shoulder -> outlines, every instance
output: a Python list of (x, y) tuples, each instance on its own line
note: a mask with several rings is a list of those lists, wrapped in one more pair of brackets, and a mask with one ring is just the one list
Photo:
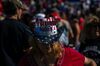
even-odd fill
[(9, 27), (13, 27), (16, 26), (14, 27), (18, 26), (18, 22), (19, 23), (17, 20), (5, 18), (5, 19), (1, 21), (2, 24), (8, 27), (9, 25)]
[(71, 48), (67, 47), (66, 49), (65, 47), (65, 53), (70, 56), (71, 59), (78, 59), (83, 61), (84, 63), (85, 59), (85, 56), (80, 53), (77, 51)]

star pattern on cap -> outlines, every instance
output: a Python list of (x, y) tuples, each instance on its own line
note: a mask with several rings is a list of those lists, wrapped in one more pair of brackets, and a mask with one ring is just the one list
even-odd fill
[[(44, 43), (44, 44), (50, 44), (58, 40), (60, 36), (60, 34), (62, 34), (61, 32), (58, 31), (59, 28), (58, 29), (56, 23), (54, 23), (54, 21), (52, 22), (53, 23), (53, 25), (50, 23), (51, 25), (48, 25), (49, 23), (46, 24), (46, 25), (43, 24), (43, 25), (39, 25), (39, 23), (38, 22), (35, 22), (35, 24), (34, 24), (34, 30), (33, 33), (34, 33), (34, 37), (36, 37), (37, 40), (40, 42)], [(51, 22), (51, 21), (50, 21)], [(45, 22), (44, 23), (45, 23)], [(42, 24), (42, 23), (41, 24)]]

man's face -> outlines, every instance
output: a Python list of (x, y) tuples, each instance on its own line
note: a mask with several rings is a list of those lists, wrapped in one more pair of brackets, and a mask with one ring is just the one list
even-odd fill
[(23, 11), (21, 8), (17, 8), (17, 15), (18, 19), (22, 19), (21, 18)]

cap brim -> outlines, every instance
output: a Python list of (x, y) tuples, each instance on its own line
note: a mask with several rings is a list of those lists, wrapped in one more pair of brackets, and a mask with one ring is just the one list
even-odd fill
[(16, 1), (14, 0), (13, 3), (19, 8), (23, 9), (24, 10), (28, 10), (28, 7), (20, 1)]

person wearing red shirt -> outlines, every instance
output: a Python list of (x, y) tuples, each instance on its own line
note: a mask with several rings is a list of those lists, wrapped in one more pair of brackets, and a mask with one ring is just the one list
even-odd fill
[[(39, 21), (34, 22), (37, 24), (34, 24), (34, 30), (33, 32), (34, 36), (34, 40), (33, 51), (30, 53), (24, 56), (20, 61), (19, 66), (85, 66), (83, 65), (97, 66), (94, 60), (91, 59), (86, 57), (85, 56), (81, 54), (77, 51), (73, 49), (68, 47), (64, 47), (63, 44), (62, 45), (59, 41), (59, 39), (63, 31), (61, 30), (63, 30), (62, 27), (60, 27), (53, 23), (51, 26), (51, 23), (55, 21), (51, 21), (49, 20), (44, 22), (52, 22), (50, 23), (46, 23), (48, 24), (41, 26), (43, 25), (38, 25), (39, 23)], [(53, 29), (53, 28), (57, 28), (58, 29)], [(43, 22), (42, 20), (41, 22)], [(51, 27), (51, 31), (50, 29)], [(44, 30), (45, 29), (47, 30)]]

